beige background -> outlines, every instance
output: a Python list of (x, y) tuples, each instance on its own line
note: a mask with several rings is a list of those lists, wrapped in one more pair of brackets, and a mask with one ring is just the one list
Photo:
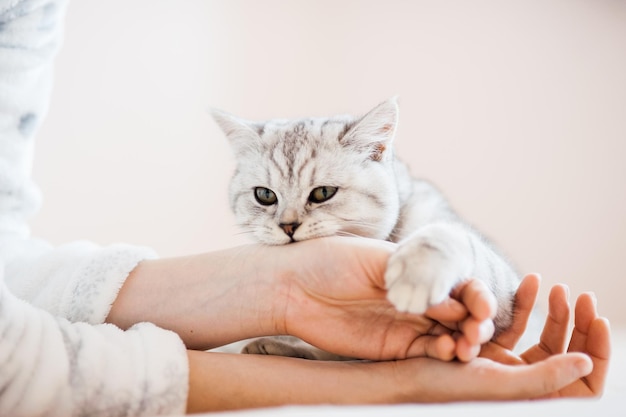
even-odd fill
[(562, 280), (570, 284), (573, 295), (590, 289), (598, 294), (601, 312), (615, 323), (626, 324), (626, 279), (623, 266), (626, 250), (626, 2), (614, 0), (564, 1), (232, 1), (80, 0), (70, 4), (65, 44), (57, 63), (56, 84), (49, 116), (39, 135), (34, 174), (46, 197), (43, 209), (33, 221), (34, 233), (57, 244), (83, 237), (103, 244), (122, 241), (153, 246), (163, 257), (217, 249), (246, 242), (238, 232), (227, 205), (227, 182), (233, 166), (230, 150), (207, 112), (212, 105), (249, 118), (308, 116), (364, 112), (389, 96), (400, 95), (401, 116), (397, 142), (398, 153), (410, 163), (413, 172), (436, 182), (466, 218), (499, 244), (522, 271), (541, 271), (545, 287)]

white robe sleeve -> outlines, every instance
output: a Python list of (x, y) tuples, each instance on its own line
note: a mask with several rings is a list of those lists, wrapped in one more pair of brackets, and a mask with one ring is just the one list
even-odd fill
[(111, 324), (91, 325), (84, 323), (74, 323), (58, 318), (13, 296), (0, 281), (0, 370), (0, 415), (15, 417), (46, 416), (54, 417), (87, 416), (140, 416), (179, 415), (184, 413), (187, 395), (188, 364), (185, 348), (177, 335), (148, 323), (139, 324), (124, 332)]
[(188, 386), (188, 366), (185, 346), (176, 334), (146, 323), (137, 325), (127, 331), (103, 323), (120, 288), (130, 272), (141, 260), (156, 257), (151, 249), (122, 244), (100, 247), (90, 242), (74, 242), (57, 248), (30, 236), (28, 218), (39, 209), (41, 201), (39, 190), (31, 179), (31, 173), (35, 132), (46, 114), (51, 87), (53, 59), (60, 45), (66, 0), (0, 0), (0, 336), (0, 416), (72, 416), (79, 415), (118, 416), (135, 416), (182, 413), (185, 409)]

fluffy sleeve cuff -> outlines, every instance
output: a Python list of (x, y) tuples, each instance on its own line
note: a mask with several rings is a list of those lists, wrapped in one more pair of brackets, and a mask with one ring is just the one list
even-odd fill
[(3, 284), (0, 277), (0, 370), (0, 386), (2, 390), (0, 397), (0, 415), (17, 417), (38, 415), (57, 416), (132, 416), (179, 415), (184, 413), (188, 391), (188, 362), (185, 348), (178, 335), (147, 323), (139, 324), (126, 331), (107, 324), (94, 326), (84, 323), (74, 323), (57, 318), (14, 297)]
[(78, 321), (96, 324), (104, 322), (117, 295), (119, 290), (130, 273), (141, 260), (155, 258), (156, 254), (148, 248), (123, 244), (117, 244), (102, 248), (90, 242), (81, 241), (53, 248), (43, 242), (32, 239), (11, 239), (0, 244), (4, 256), (9, 253), (8, 259), (4, 258), (5, 268), (5, 282), (14, 294), (33, 305), (44, 309), (53, 315), (74, 322)]

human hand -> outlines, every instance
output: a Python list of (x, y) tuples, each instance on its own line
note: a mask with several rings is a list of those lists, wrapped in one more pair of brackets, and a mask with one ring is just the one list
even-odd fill
[(398, 312), (386, 298), (384, 274), (388, 258), (395, 248), (393, 244), (376, 240), (333, 237), (307, 241), (281, 247), (281, 267), (291, 263), (290, 270), (284, 277), (284, 332), (298, 337), (324, 350), (345, 356), (376, 360), (398, 359), (423, 356), (446, 360), (457, 358), (466, 361), (477, 356), (481, 345), (491, 338), (494, 330), (492, 320), (496, 311), (495, 297), (480, 280), (469, 280), (459, 285), (443, 303), (429, 308), (423, 316)]
[(549, 300), (549, 312), (539, 342), (517, 357), (512, 351), (523, 332), (538, 291), (539, 279), (536, 275), (529, 275), (523, 280), (517, 295), (517, 309), (514, 324), (510, 329), (482, 348), (480, 356), (503, 364), (520, 365), (531, 365), (575, 355), (584, 354), (583, 359), (588, 362), (591, 371), (567, 385), (548, 393), (542, 394), (544, 398), (559, 397), (585, 397), (602, 395), (608, 371), (610, 356), (610, 329), (608, 320), (598, 316), (595, 296), (589, 293), (584, 293), (576, 300), (574, 325), (566, 352), (570, 314), (567, 286), (557, 285), (551, 289)]
[(423, 316), (400, 313), (387, 301), (384, 280), (384, 273), (389, 256), (395, 248), (393, 243), (362, 238), (331, 237), (310, 240), (282, 246), (248, 245), (183, 257), (148, 260), (141, 262), (131, 273), (118, 294), (106, 320), (124, 329), (145, 320), (178, 333), (188, 348), (206, 350), (248, 338), (286, 334), (296, 336), (322, 349), (339, 355), (376, 360), (426, 356), (447, 360), (457, 357), (465, 361), (477, 356), (480, 345), (490, 339), (493, 333), (491, 318), (495, 313), (495, 298), (480, 281), (472, 280), (460, 284), (449, 299), (431, 308)]
[(518, 365), (504, 364), (491, 359), (480, 357), (466, 363), (422, 357), (394, 361), (362, 362), (313, 361), (281, 356), (223, 354), (210, 352), (189, 351), (190, 377), (188, 404), (188, 413), (243, 408), (277, 406), (292, 404), (380, 404), (467, 401), (524, 400), (549, 396), (562, 392), (566, 395), (577, 396), (581, 394), (576, 391), (567, 391), (567, 387), (584, 378), (591, 372), (591, 363), (585, 355), (577, 353), (550, 356), (537, 362)]

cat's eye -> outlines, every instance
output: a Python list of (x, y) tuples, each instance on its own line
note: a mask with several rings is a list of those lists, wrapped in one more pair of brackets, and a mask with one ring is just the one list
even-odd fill
[(334, 196), (337, 191), (338, 187), (328, 186), (317, 187), (317, 188), (313, 189), (309, 196), (308, 201), (315, 203), (321, 203), (328, 200)]
[(258, 203), (269, 206), (275, 204), (277, 201), (277, 197), (275, 193), (271, 190), (267, 188), (263, 187), (256, 187), (254, 190), (255, 199), (256, 199)]

